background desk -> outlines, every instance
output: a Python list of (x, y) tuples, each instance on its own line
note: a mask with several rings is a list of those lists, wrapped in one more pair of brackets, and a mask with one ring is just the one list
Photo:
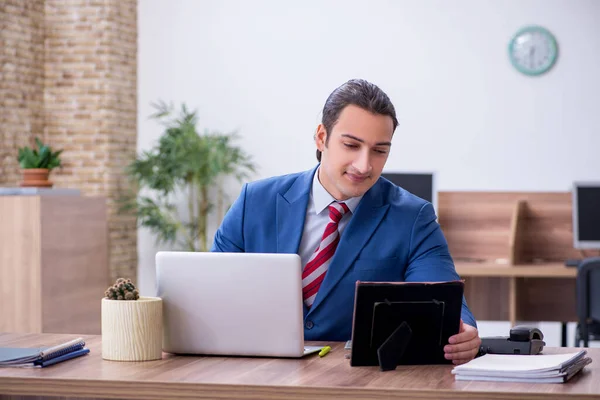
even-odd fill
[[(564, 192), (439, 192), (438, 214), (440, 223), (445, 235), (459, 275), (466, 279), (465, 296), (476, 319), (500, 321), (507, 320), (513, 325), (520, 321), (558, 321), (563, 323), (563, 345), (566, 345), (566, 322), (576, 321), (576, 280), (577, 268), (564, 267), (564, 260), (584, 257), (573, 245), (571, 193)], [(496, 263), (500, 258), (505, 264)]]
[[(304, 399), (475, 399), (482, 398), (507, 399), (583, 399), (600, 398), (600, 349), (588, 349), (594, 362), (567, 384), (527, 384), (484, 382), (455, 382), (451, 365), (415, 366), (398, 367), (396, 371), (380, 372), (378, 367), (350, 367), (349, 360), (344, 358), (343, 343), (335, 343), (330, 354), (322, 358), (314, 355), (299, 359), (243, 358), (176, 356), (164, 354), (162, 360), (138, 363), (105, 361), (101, 357), (101, 338), (97, 336), (85, 336), (91, 354), (43, 369), (0, 368), (0, 400), (28, 400), (36, 396), (66, 396), (78, 398), (163, 399), (237, 398), (242, 399), (281, 399), (285, 400)], [(53, 345), (75, 337), (75, 335), (29, 334), (0, 334), (0, 347)], [(562, 349), (547, 349), (547, 353), (575, 351)]]
[(456, 267), (457, 273), (466, 280), (465, 291), (465, 296), (471, 310), (479, 320), (509, 320), (513, 326), (517, 321), (557, 321), (561, 322), (577, 320), (575, 301), (576, 297), (575, 280), (578, 268), (566, 267), (561, 264), (552, 263), (536, 265), (516, 265), (512, 266), (490, 263), (465, 263), (457, 262)]

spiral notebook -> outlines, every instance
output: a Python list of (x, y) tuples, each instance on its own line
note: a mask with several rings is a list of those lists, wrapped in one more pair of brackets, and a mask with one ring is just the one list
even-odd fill
[(19, 366), (35, 366), (44, 367), (48, 366), (77, 357), (82, 356), (89, 353), (89, 349), (85, 348), (85, 342), (81, 337), (52, 347), (34, 348), (0, 348), (0, 367)]

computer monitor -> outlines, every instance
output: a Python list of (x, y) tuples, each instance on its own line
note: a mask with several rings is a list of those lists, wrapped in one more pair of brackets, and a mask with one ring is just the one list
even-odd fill
[(381, 175), (396, 185), (401, 187), (413, 194), (429, 202), (434, 203), (433, 177), (433, 173), (396, 173), (386, 172)]
[(573, 219), (573, 229), (574, 247), (577, 249), (596, 249), (600, 250), (600, 182), (591, 183), (579, 182), (574, 182), (572, 193), (573, 199), (572, 205)]

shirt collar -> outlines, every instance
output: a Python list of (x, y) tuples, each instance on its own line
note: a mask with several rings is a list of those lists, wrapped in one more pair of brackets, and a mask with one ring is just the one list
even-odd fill
[[(320, 182), (318, 178), (319, 169), (317, 169), (313, 177), (312, 190), (311, 192), (315, 208), (315, 213), (319, 214), (327, 208), (330, 204), (336, 200), (323, 186)], [(357, 197), (353, 197), (346, 200), (344, 202), (348, 207), (353, 214), (355, 210), (363, 196), (363, 195)]]

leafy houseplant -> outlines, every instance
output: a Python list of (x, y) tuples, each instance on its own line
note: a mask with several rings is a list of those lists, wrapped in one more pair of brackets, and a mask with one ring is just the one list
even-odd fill
[(162, 337), (163, 333), (162, 316), (162, 299), (157, 297), (149, 297), (139, 296), (139, 291), (130, 279), (119, 278), (116, 282), (105, 291), (105, 296), (102, 300), (102, 320), (101, 324), (102, 334), (102, 357), (107, 360), (124, 361), (139, 361), (154, 360), (162, 358)]
[[(207, 223), (209, 217), (216, 211), (218, 220), (223, 217), (225, 198), (223, 187), (225, 179), (232, 177), (240, 181), (248, 177), (250, 173), (255, 171), (255, 166), (248, 155), (239, 147), (233, 143), (236, 138), (236, 133), (225, 134), (217, 132), (206, 132), (199, 134), (196, 128), (197, 120), (196, 111), (191, 111), (183, 104), (177, 117), (172, 119), (173, 107), (161, 102), (153, 105), (157, 112), (150, 117), (159, 121), (166, 128), (154, 148), (138, 156), (127, 168), (127, 174), (133, 181), (137, 189), (145, 190), (149, 195), (137, 197), (125, 203), (124, 209), (134, 209), (140, 225), (149, 228), (157, 237), (157, 242), (170, 244), (187, 251), (208, 251)], [(188, 218), (181, 218), (173, 200), (179, 192), (187, 195)]]
[(26, 187), (52, 187), (53, 183), (48, 180), (49, 172), (54, 169), (61, 166), (61, 162), (60, 155), (63, 150), (53, 151), (51, 147), (43, 143), (40, 139), (36, 137), (35, 142), (38, 148), (24, 147), (18, 149), (18, 161), (21, 168), (23, 179), (20, 185)]

